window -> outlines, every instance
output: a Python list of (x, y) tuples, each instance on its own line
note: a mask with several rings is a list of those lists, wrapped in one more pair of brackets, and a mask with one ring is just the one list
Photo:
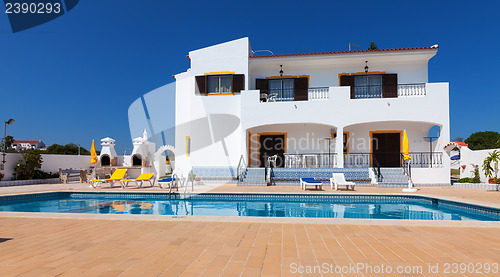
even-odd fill
[(309, 79), (306, 77), (300, 77), (298, 78), (278, 78), (260, 79), (256, 79), (256, 89), (261, 91), (261, 101), (265, 102), (272, 101), (270, 102), (293, 101), (308, 101), (308, 93)]
[(207, 93), (210, 94), (217, 94), (232, 93), (232, 75), (218, 75), (220, 76), (214, 75), (216, 76), (207, 76), (207, 86), (208, 84)]
[(274, 98), (277, 101), (293, 101), (294, 99), (294, 79), (272, 79), (274, 80), (269, 80), (269, 95), (270, 99)]
[(245, 89), (245, 80), (243, 74), (225, 74), (221, 75), (201, 75), (195, 77), (196, 87), (195, 94), (209, 95), (228, 94), (235, 93), (239, 93)]
[(397, 79), (397, 74), (380, 74), (352, 75), (346, 74), (340, 76), (340, 86), (350, 86), (351, 99), (376, 98), (398, 98), (397, 89), (398, 84)]
[(362, 76), (354, 76), (355, 92), (355, 98), (382, 98), (382, 75), (366, 75)]

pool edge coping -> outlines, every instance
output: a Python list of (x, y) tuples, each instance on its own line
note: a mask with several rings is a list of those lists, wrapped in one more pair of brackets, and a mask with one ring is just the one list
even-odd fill
[(412, 226), (435, 227), (465, 227), (500, 228), (500, 222), (496, 221), (464, 221), (442, 220), (409, 220), (387, 219), (363, 219), (317, 218), (283, 217), (259, 217), (249, 216), (245, 217), (231, 216), (205, 216), (189, 215), (185, 216), (175, 215), (149, 215), (143, 214), (139, 215), (129, 214), (87, 214), (73, 213), (13, 212), (0, 212), (0, 218), (41, 218), (48, 219), (103, 220), (134, 220), (157, 221), (180, 222), (221, 222), (244, 223), (308, 224), (354, 225), (381, 226)]

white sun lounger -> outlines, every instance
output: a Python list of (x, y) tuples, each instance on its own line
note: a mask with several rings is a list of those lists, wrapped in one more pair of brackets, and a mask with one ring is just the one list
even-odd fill
[(348, 182), (346, 181), (343, 173), (333, 173), (333, 178), (330, 178), (331, 189), (335, 189), (336, 191), (338, 190), (338, 186), (346, 186), (346, 189), (349, 189), (350, 186), (353, 191), (355, 187), (355, 183), (353, 182)]

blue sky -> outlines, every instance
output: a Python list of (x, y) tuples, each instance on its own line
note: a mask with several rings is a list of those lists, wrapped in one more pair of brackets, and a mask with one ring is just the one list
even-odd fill
[(127, 111), (130, 104), (141, 95), (173, 81), (172, 75), (186, 70), (189, 66), (188, 51), (248, 36), (253, 50), (268, 49), (276, 53), (291, 53), (346, 50), (349, 42), (361, 45), (364, 50), (372, 40), (381, 48), (441, 45), (438, 54), (429, 62), (429, 82), (450, 82), (450, 107), (451, 137), (467, 137), (473, 132), (490, 130), (499, 131), (498, 110), (500, 95), (498, 80), (500, 73), (500, 24), (498, 17), (499, 1), (419, 1), (415, 2), (397, 1), (207, 1), (202, 2), (151, 0), (144, 1), (112, 0), (103, 1), (83, 0), (67, 14), (40, 26), (13, 34), (2, 6), (0, 18), (0, 49), (2, 56), (0, 63), (0, 119), (16, 118), (16, 122), (8, 128), (8, 133), (19, 139), (41, 139), (47, 144), (64, 144), (72, 142), (89, 148), (92, 140), (109, 136), (116, 139), (119, 152), (132, 147), (128, 124)]

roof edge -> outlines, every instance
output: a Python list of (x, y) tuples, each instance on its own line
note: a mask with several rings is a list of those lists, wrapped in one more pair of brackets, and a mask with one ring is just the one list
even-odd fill
[(305, 53), (289, 54), (280, 54), (268, 55), (256, 56), (250, 55), (249, 58), (268, 58), (283, 57), (306, 56), (329, 55), (349, 54), (362, 53), (371, 53), (388, 52), (405, 51), (428, 50), (436, 50), (440, 47), (437, 44), (429, 47), (419, 47), (397, 48), (392, 48), (372, 50), (364, 50), (346, 51), (342, 51), (320, 52)]

